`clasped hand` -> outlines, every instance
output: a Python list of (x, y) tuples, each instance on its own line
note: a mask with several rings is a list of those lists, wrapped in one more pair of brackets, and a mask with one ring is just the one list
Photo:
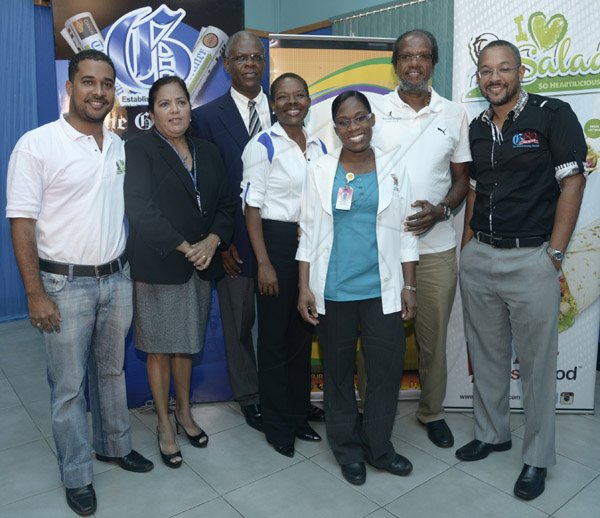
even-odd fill
[(185, 257), (193, 264), (195, 268), (201, 271), (206, 270), (210, 265), (218, 244), (218, 240), (217, 236), (213, 234), (209, 234), (206, 238), (194, 244), (191, 244), (189, 250), (185, 253)]

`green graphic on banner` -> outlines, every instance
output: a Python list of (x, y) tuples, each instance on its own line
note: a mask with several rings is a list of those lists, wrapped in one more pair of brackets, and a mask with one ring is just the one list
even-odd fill
[[(528, 92), (544, 94), (555, 93), (577, 93), (600, 90), (600, 51), (580, 52), (572, 48), (572, 39), (567, 35), (569, 27), (567, 18), (562, 14), (558, 13), (548, 17), (541, 11), (537, 11), (528, 16), (526, 25), (524, 15), (515, 16), (516, 31), (515, 40), (520, 52), (525, 71), (522, 84)], [(470, 39), (471, 56), (475, 64), (479, 54), (486, 44), (496, 38), (493, 34), (484, 33)], [(476, 86), (464, 94), (464, 101), (482, 100), (480, 89)]]
[(584, 126), (584, 132), (587, 137), (593, 139), (600, 138), (600, 119), (595, 118), (587, 121)]

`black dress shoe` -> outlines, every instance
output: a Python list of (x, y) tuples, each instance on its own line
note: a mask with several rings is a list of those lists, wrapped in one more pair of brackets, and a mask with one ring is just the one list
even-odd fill
[(428, 437), (432, 443), (441, 448), (451, 448), (454, 444), (454, 438), (452, 433), (444, 419), (423, 423), (427, 430)]
[(101, 455), (96, 453), (97, 460), (104, 462), (113, 462), (125, 470), (128, 471), (140, 473), (148, 472), (152, 470), (154, 466), (152, 462), (144, 457), (135, 450), (131, 450), (129, 454), (123, 457), (110, 457)]
[(297, 438), (306, 441), (310, 441), (314, 442), (322, 440), (321, 436), (311, 427), (307, 424), (297, 428), (295, 434)]
[(341, 464), (341, 470), (342, 474), (346, 480), (350, 483), (354, 485), (361, 485), (365, 483), (366, 479), (366, 470), (364, 462), (355, 462), (357, 463)]
[(405, 476), (412, 472), (413, 467), (412, 463), (407, 459), (401, 455), (397, 454), (396, 455), (393, 461), (389, 466), (384, 469), (390, 473), (400, 476)]
[(287, 457), (294, 457), (295, 451), (294, 445), (278, 445), (272, 444), (273, 447), (275, 451)]
[(241, 410), (245, 418), (247, 424), (258, 431), (263, 432), (262, 413), (261, 408), (259, 404), (253, 404), (241, 406)]
[(316, 406), (311, 404), (310, 407), (309, 413), (307, 417), (308, 422), (309, 421), (318, 422), (324, 422), (325, 420), (325, 415), (324, 410)]
[(83, 516), (87, 516), (93, 514), (97, 508), (97, 502), (95, 492), (92, 484), (77, 488), (66, 488), (66, 499), (69, 506), (76, 514)]
[(509, 450), (512, 446), (512, 441), (508, 441), (496, 444), (491, 444), (474, 439), (470, 442), (456, 451), (455, 454), (457, 458), (463, 461), (477, 461), (486, 458), (492, 451), (496, 451), (500, 452)]
[(514, 494), (518, 497), (525, 500), (531, 500), (537, 497), (543, 493), (545, 488), (545, 480), (547, 473), (547, 468), (539, 468), (525, 464), (514, 486)]

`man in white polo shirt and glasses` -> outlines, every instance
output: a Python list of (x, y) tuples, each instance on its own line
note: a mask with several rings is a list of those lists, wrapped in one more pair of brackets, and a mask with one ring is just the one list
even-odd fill
[(414, 197), (415, 212), (405, 223), (406, 228), (420, 237), (420, 256), (417, 268), (417, 315), (415, 323), (416, 336), (419, 352), (419, 367), (421, 395), (416, 415), (418, 421), (426, 427), (429, 439), (438, 447), (448, 448), (454, 444), (453, 436), (444, 418), (443, 404), (447, 381), (446, 348), (447, 327), (457, 285), (456, 238), (451, 219), (452, 211), (462, 203), (468, 190), (468, 175), (471, 158), (468, 139), (468, 120), (465, 110), (461, 106), (438, 95), (428, 84), (439, 57), (438, 46), (434, 36), (426, 31), (418, 29), (403, 33), (396, 41), (393, 48), (392, 62), (399, 80), (399, 86), (377, 103), (377, 124), (375, 128), (374, 143), (406, 164)]
[[(106, 55), (94, 50), (84, 50), (71, 60), (66, 88), (70, 98), (69, 111), (58, 120), (26, 133), (15, 146), (9, 163), (6, 214), (10, 221), (16, 259), (25, 285), (31, 322), (43, 335), (46, 351), (48, 378), (51, 391), (51, 416), (60, 472), (69, 506), (80, 515), (91, 515), (96, 509), (96, 498), (92, 484), (92, 447), (98, 460), (115, 463), (125, 470), (137, 472), (151, 471), (153, 464), (131, 448), (124, 370), (124, 341), (132, 318), (132, 286), (124, 253), (125, 245), (123, 183), (125, 171), (125, 154), (122, 140), (104, 127), (103, 121), (114, 105), (115, 66)], [(87, 374), (94, 442), (89, 439), (84, 391)]]

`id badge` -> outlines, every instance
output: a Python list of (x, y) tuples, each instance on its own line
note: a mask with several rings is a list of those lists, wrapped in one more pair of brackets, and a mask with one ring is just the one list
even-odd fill
[(350, 210), (351, 206), (353, 193), (353, 189), (349, 186), (339, 187), (336, 204), (335, 208), (339, 210)]

